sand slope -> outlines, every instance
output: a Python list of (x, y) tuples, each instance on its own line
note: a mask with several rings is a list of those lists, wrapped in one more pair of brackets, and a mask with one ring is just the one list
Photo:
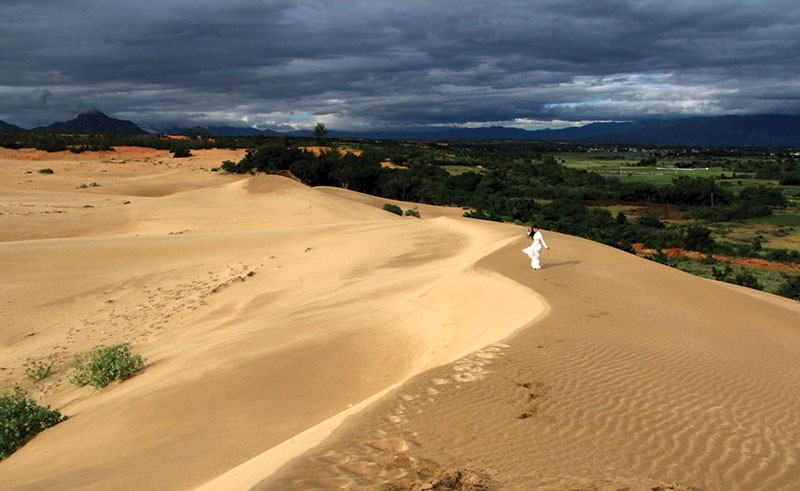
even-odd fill
[(256, 489), (334, 489), (342, 485), (358, 489), (374, 489), (388, 479), (398, 489), (421, 489), (460, 470), (502, 490), (681, 489), (728, 490), (792, 490), (800, 480), (800, 321), (800, 307), (794, 302), (698, 278), (581, 239), (550, 233), (547, 240), (554, 250), (545, 256), (545, 269), (536, 273), (520, 267), (522, 240), (488, 256), (477, 266), (494, 270), (536, 290), (552, 308), (548, 316), (499, 345), (487, 347), (455, 363), (422, 374), (350, 421), (334, 438), (264, 482)]
[[(226, 176), (207, 170), (237, 155), (214, 150), (177, 162), (164, 154), (122, 154), (90, 157), (3, 150), (0, 161), (0, 259), (3, 265), (0, 379), (3, 389), (21, 381), (38, 399), (61, 409), (71, 419), (41, 434), (0, 465), (0, 489), (427, 489), (448, 480), (506, 490), (553, 489), (794, 489), (800, 480), (800, 308), (796, 302), (702, 279), (587, 241), (550, 232), (542, 271), (531, 272), (520, 249), (526, 245), (522, 227), (463, 219), (460, 211), (420, 205), (422, 220), (382, 212), (383, 200), (327, 187), (312, 189), (283, 177)], [(99, 345), (128, 341), (149, 361), (147, 371), (128, 381), (96, 391), (67, 384), (70, 357)], [(34, 388), (22, 375), (25, 360), (52, 360), (57, 374)], [(77, 188), (75, 182), (98, 182), (98, 187)], [(34, 172), (44, 166), (55, 169), (52, 176)]]
[[(527, 323), (533, 314), (515, 309), (520, 302), (539, 302), (535, 294), (498, 275), (477, 272), (473, 264), (516, 237), (514, 228), (449, 218), (402, 218), (380, 209), (384, 201), (367, 204), (276, 176), (221, 176), (197, 169), (139, 169), (129, 190), (124, 175), (104, 176), (97, 187), (77, 189), (69, 184), (71, 172), (81, 172), (80, 180), (98, 171), (96, 163), (47, 162), (55, 175), (28, 174), (30, 182), (12, 182), (21, 168), (18, 160), (8, 159), (2, 218), (8, 224), (0, 241), (0, 260), (6, 266), (2, 290), (4, 307), (2, 367), (4, 388), (23, 379), (22, 367), (27, 360), (52, 360), (58, 373), (32, 389), (38, 399), (61, 409), (70, 419), (42, 434), (0, 465), (0, 489), (190, 489), (426, 368), (449, 362)], [(148, 360), (149, 368), (136, 379), (99, 391), (75, 388), (66, 382), (72, 356), (103, 344), (129, 342)], [(487, 317), (503, 319), (495, 329), (484, 329)], [(142, 182), (152, 182), (159, 192), (143, 192)]]

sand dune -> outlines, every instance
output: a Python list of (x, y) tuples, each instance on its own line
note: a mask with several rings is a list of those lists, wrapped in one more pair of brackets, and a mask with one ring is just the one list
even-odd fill
[[(458, 210), (419, 205), (423, 218), (398, 217), (380, 209), (385, 200), (331, 188), (311, 188), (278, 176), (231, 176), (209, 171), (223, 160), (239, 159), (233, 151), (197, 152), (191, 159), (171, 159), (168, 154), (122, 149), (95, 157), (3, 150), (0, 156), (0, 256), (3, 268), (0, 379), (3, 389), (21, 381), (40, 401), (61, 409), (70, 419), (44, 432), (0, 464), (0, 489), (432, 489), (619, 489), (790, 490), (800, 481), (800, 308), (796, 302), (695, 277), (595, 243), (550, 232), (543, 271), (531, 272), (520, 249), (526, 245), (522, 227), (464, 219)], [(125, 341), (148, 360), (148, 368), (134, 379), (97, 391), (68, 384), (68, 364), (74, 353)], [(27, 359), (53, 361), (56, 374), (34, 388), (21, 371)]]

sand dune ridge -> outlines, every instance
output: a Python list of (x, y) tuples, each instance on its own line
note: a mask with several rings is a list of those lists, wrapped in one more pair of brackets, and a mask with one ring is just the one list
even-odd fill
[[(238, 160), (234, 151), (204, 151), (178, 163), (160, 152), (137, 155), (132, 148), (94, 158), (1, 149), (0, 158), (0, 259), (3, 271), (0, 380), (5, 388), (21, 380), (41, 401), (62, 409), (71, 419), (41, 434), (0, 465), (0, 489), (317, 489), (422, 489), (459, 483), (505, 490), (623, 489), (792, 490), (800, 479), (800, 334), (797, 302), (695, 277), (596, 243), (546, 231), (549, 246), (542, 271), (531, 272), (520, 249), (526, 245), (523, 227), (464, 219), (461, 210), (418, 205), (423, 218), (399, 217), (380, 209), (386, 200), (332, 188), (311, 188), (279, 176), (233, 176), (208, 171), (222, 160)], [(148, 360), (148, 370), (129, 381), (98, 391), (68, 385), (68, 362), (74, 354), (119, 341), (129, 343)], [(55, 375), (37, 387), (25, 381), (21, 366), (37, 358), (54, 362)], [(35, 172), (45, 166), (55, 169), (51, 176)], [(80, 182), (98, 182), (98, 187), (78, 188)]]

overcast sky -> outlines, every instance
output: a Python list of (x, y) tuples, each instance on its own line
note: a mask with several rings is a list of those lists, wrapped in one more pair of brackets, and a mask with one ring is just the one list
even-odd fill
[(800, 3), (796, 0), (578, 0), (326, 0), (0, 0), (0, 120), (27, 128), (72, 119), (80, 112), (92, 109), (148, 127), (228, 124), (268, 129), (307, 129), (322, 121), (330, 130), (382, 129), (422, 125), (488, 126), (501, 125), (532, 129), (598, 121), (701, 115), (776, 113), (800, 114)]

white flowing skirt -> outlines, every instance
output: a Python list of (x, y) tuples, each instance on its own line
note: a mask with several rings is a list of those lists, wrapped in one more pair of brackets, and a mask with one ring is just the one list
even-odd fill
[(531, 267), (534, 269), (541, 269), (540, 258), (541, 247), (537, 244), (531, 244), (530, 246), (522, 250), (522, 252), (529, 256), (531, 260)]

